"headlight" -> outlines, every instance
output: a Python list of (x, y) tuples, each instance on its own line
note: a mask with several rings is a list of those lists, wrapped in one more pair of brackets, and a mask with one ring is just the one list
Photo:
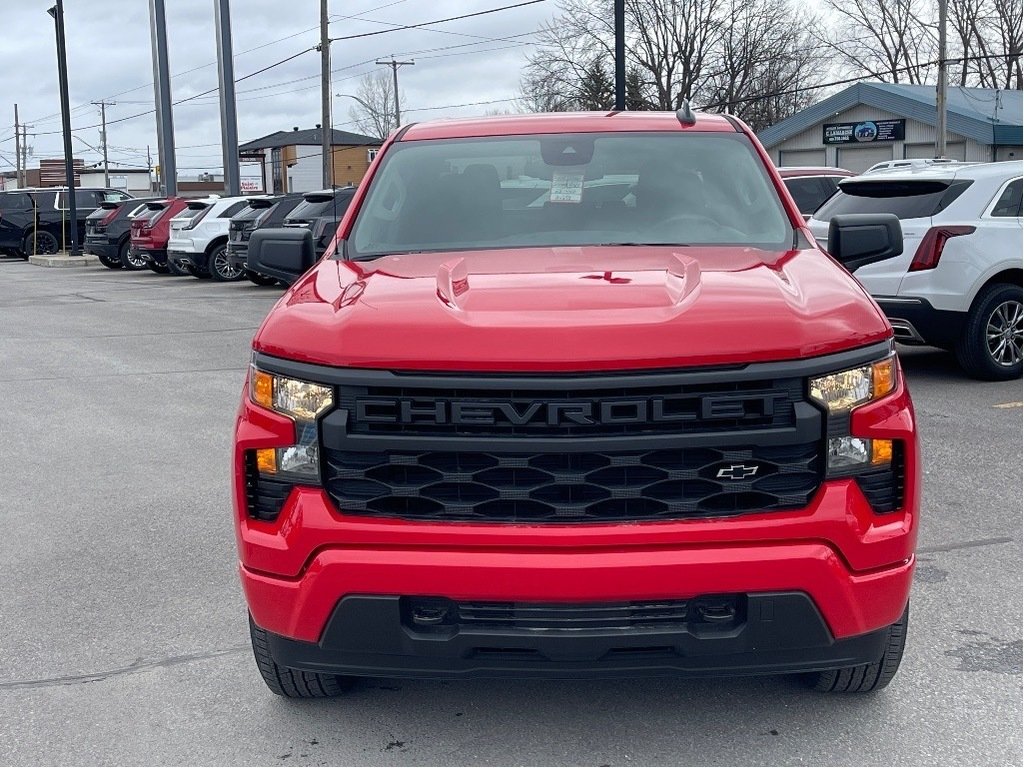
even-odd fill
[(333, 404), (333, 393), (331, 387), (264, 372), (253, 366), (251, 370), (250, 383), (250, 397), (254, 403), (300, 421), (311, 421)]
[(847, 412), (855, 407), (887, 395), (895, 389), (897, 374), (895, 354), (893, 353), (883, 359), (871, 364), (810, 379), (810, 394), (812, 398), (826, 406), (830, 414)]
[(249, 398), (258, 405), (291, 418), (295, 422), (296, 444), (285, 447), (256, 449), (256, 465), (260, 474), (286, 480), (290, 477), (294, 482), (313, 483), (319, 482), (319, 447), (316, 420), (317, 416), (333, 406), (333, 391), (331, 387), (266, 372), (251, 366)]

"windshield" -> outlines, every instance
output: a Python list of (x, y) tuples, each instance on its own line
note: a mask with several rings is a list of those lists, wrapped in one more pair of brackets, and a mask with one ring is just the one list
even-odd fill
[(562, 134), (458, 140), (412, 141), (393, 145), (374, 178), (348, 241), (350, 259), (419, 251), (614, 244), (741, 245), (770, 248), (788, 247), (792, 240), (792, 229), (762, 163), (745, 137), (739, 134), (685, 133), (616, 133), (612, 134)]

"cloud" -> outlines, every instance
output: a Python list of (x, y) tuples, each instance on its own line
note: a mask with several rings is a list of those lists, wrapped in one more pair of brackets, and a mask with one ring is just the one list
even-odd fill
[[(440, 25), (332, 43), (332, 94), (356, 89), (359, 76), (378, 69), (373, 60), (393, 55), (417, 61), (399, 72), (409, 118), (418, 120), (483, 113), (489, 109), (511, 106), (512, 102), (436, 110), (423, 108), (507, 99), (517, 96), (520, 72), (533, 31), (556, 11), (553, 0), (544, 3)], [(103, 99), (117, 103), (106, 108), (111, 162), (145, 167), (147, 144), (156, 155), (155, 115), (127, 118), (154, 109), (148, 4), (139, 0), (64, 0), (75, 156), (90, 162), (99, 161), (99, 127), (99, 108), (89, 103)], [(320, 121), (319, 54), (311, 50), (319, 40), (319, 0), (233, 0), (231, 7), (236, 80), (303, 50), (307, 51), (293, 60), (236, 84), (239, 142), (296, 126), (309, 128)], [(31, 166), (41, 158), (63, 157), (53, 22), (46, 12), (51, 0), (2, 0), (5, 42), (0, 51), (0, 92), (9, 97), (7, 127), (0, 130), (0, 168), (14, 159), (13, 102), (18, 102), (21, 120), (30, 125)], [(217, 87), (214, 11), (212, 0), (166, 0), (172, 97), (176, 102)], [(510, 0), (330, 0), (331, 37), (355, 35), (507, 5)], [(221, 169), (219, 101), (216, 91), (176, 106), (173, 112), (178, 165), (182, 175)], [(335, 127), (351, 128), (348, 100), (334, 99)]]

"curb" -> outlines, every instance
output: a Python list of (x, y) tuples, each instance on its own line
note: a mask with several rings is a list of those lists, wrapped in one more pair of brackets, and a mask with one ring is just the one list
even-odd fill
[(52, 255), (30, 255), (28, 259), (29, 263), (37, 266), (48, 267), (74, 267), (89, 266), (100, 263), (98, 257), (93, 255), (85, 254), (73, 257), (66, 254), (56, 254)]

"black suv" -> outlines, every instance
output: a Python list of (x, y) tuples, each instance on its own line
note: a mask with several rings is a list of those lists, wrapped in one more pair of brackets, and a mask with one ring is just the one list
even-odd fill
[(247, 278), (256, 285), (272, 285), (278, 282), (275, 278), (266, 277), (250, 271), (246, 267), (248, 248), (248, 241), (254, 229), (268, 227), (281, 227), (285, 219), (295, 207), (303, 202), (303, 195), (298, 192), (286, 195), (268, 198), (256, 198), (251, 201), (249, 207), (232, 217), (229, 227), (229, 238), (226, 250), (229, 268), (235, 271), (244, 271)]
[[(0, 192), (0, 249), (26, 258), (33, 254), (53, 254), (63, 249), (70, 242), (69, 207), (68, 192), (66, 186), (45, 188), (31, 188)], [(77, 226), (78, 242), (85, 244), (85, 223), (88, 216), (105, 201), (119, 202), (132, 199), (131, 195), (119, 190), (98, 188), (75, 188), (74, 192), (77, 211)]]
[(284, 223), (284, 227), (306, 227), (311, 231), (317, 259), (322, 256), (333, 239), (340, 221), (352, 200), (356, 190), (354, 186), (304, 193), (303, 201), (286, 217)]
[(132, 221), (139, 215), (149, 215), (151, 212), (146, 204), (160, 198), (138, 198), (124, 201), (103, 201), (98, 208), (88, 215), (85, 221), (85, 233), (84, 248), (86, 252), (97, 256), (102, 264), (111, 269), (118, 269), (127, 264), (129, 268), (138, 268), (146, 266), (144, 262), (137, 266), (130, 263), (128, 258), (130, 246), (130, 230)]

